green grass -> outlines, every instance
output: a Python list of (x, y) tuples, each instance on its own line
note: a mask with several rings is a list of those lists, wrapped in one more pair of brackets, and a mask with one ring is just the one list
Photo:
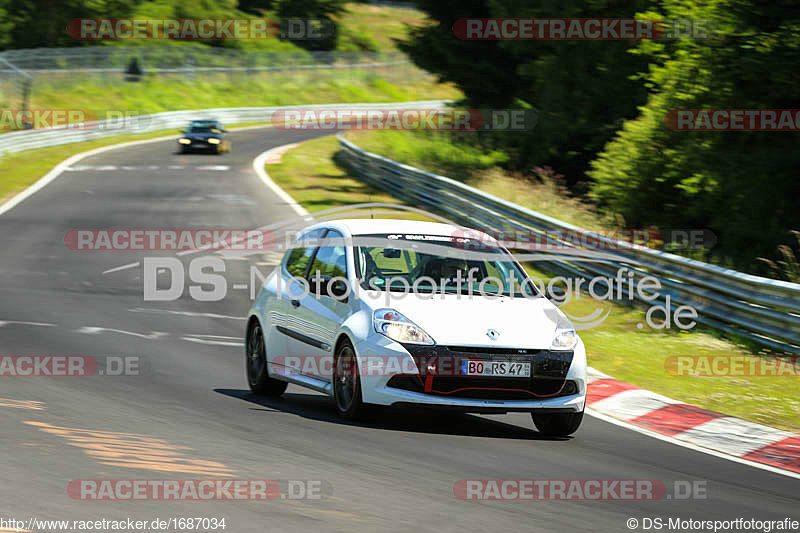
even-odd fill
[(428, 20), (423, 12), (417, 10), (374, 5), (347, 3), (346, 12), (339, 19), (341, 26), (338, 50), (364, 50), (388, 52), (397, 51), (396, 40), (405, 38), (408, 33), (408, 27), (420, 26), (426, 24)]
[(431, 77), (418, 72), (404, 79), (402, 73), (407, 67), (402, 66), (397, 69), (382, 69), (375, 71), (303, 71), (295, 74), (221, 75), (198, 76), (194, 81), (184, 78), (146, 77), (140, 82), (115, 81), (106, 84), (91, 78), (38, 83), (31, 102), (31, 109), (63, 109), (82, 110), (102, 120), (106, 118), (108, 112), (122, 112), (136, 115), (178, 110), (230, 107), (257, 107), (327, 103), (369, 103), (453, 98), (459, 96), (458, 91), (448, 85), (439, 84)]
[[(795, 432), (800, 431), (800, 400), (797, 396), (798, 377), (705, 377), (671, 376), (666, 366), (667, 357), (681, 355), (744, 355), (755, 358), (764, 356), (749, 353), (747, 348), (722, 338), (715, 332), (698, 327), (692, 331), (654, 330), (645, 325), (645, 310), (625, 304), (593, 300), (585, 292), (561, 308), (574, 317), (588, 316), (598, 308), (611, 313), (600, 326), (579, 332), (587, 347), (590, 365), (607, 374), (678, 400), (746, 419)], [(351, 176), (333, 161), (339, 146), (336, 139), (332, 136), (305, 143), (285, 154), (282, 163), (266, 167), (272, 179), (312, 213), (328, 208), (370, 201), (393, 203), (400, 202), (383, 192), (377, 191)], [(547, 283), (552, 275), (528, 266), (531, 275)], [(512, 191), (517, 200), (518, 188), (505, 190), (506, 194)], [(540, 203), (531, 194), (531, 202)], [(552, 200), (560, 210), (564, 206)]]
[[(338, 142), (334, 136), (327, 136), (307, 142), (283, 155), (281, 163), (267, 165), (267, 170), (271, 178), (298, 202), (311, 213), (317, 212), (332, 208), (371, 202), (375, 202), (402, 205), (401, 202), (387, 193), (378, 190), (352, 177), (341, 167), (334, 162), (333, 156), (338, 150)], [(402, 218), (424, 219), (414, 214)], [(378, 214), (379, 218), (387, 216)]]
[(497, 151), (485, 151), (473, 139), (473, 133), (464, 132), (453, 135), (445, 133), (397, 131), (349, 131), (347, 137), (362, 148), (400, 162), (452, 178), (499, 197), (513, 200), (517, 204), (581, 227), (593, 230), (613, 228), (613, 221), (601, 215), (590, 205), (569, 195), (557, 179), (541, 174), (538, 179), (505, 172), (499, 166), (507, 160), (507, 155)]

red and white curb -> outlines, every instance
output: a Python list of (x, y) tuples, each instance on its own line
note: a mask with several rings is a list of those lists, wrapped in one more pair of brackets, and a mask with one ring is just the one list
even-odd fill
[(678, 401), (612, 378), (590, 368), (586, 407), (592, 412), (622, 421), (627, 424), (695, 447), (714, 451), (725, 455), (791, 472), (800, 473), (800, 435), (722, 414)]

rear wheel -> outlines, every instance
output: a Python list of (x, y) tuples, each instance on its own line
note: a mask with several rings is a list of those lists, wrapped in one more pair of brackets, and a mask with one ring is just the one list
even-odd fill
[(353, 348), (349, 341), (344, 341), (339, 345), (335, 357), (333, 381), (333, 393), (338, 413), (343, 417), (353, 420), (361, 419), (368, 414), (368, 406), (363, 403), (361, 389), (360, 375), (356, 356)]
[(534, 424), (539, 432), (545, 435), (552, 436), (567, 436), (572, 434), (577, 431), (582, 422), (584, 411), (574, 413), (561, 413), (545, 414), (531, 413)]
[(264, 339), (260, 325), (254, 322), (249, 328), (246, 346), (246, 364), (248, 383), (250, 388), (254, 393), (268, 396), (277, 397), (284, 393), (288, 385), (287, 383), (282, 381), (271, 378), (268, 374)]

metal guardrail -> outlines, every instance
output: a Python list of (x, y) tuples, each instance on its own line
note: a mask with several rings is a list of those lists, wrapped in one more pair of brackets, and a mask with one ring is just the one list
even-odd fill
[[(476, 229), (496, 231), (526, 231), (538, 236), (542, 241), (577, 250), (585, 249), (559, 237), (568, 232), (589, 235), (603, 253), (614, 257), (613, 261), (581, 261), (579, 255), (573, 259), (561, 257), (545, 261), (550, 269), (560, 273), (582, 278), (614, 278), (618, 269), (623, 266), (633, 272), (635, 282), (646, 276), (656, 277), (662, 285), (656, 300), (663, 305), (670, 297), (670, 313), (678, 306), (689, 305), (698, 311), (697, 321), (712, 328), (747, 338), (759, 344), (784, 353), (800, 354), (800, 284), (758, 277), (596, 234), (517, 205), (454, 180), (405, 165), (363, 150), (340, 135), (343, 160), (361, 179), (414, 205), (445, 213), (453, 220)], [(623, 294), (632, 300), (641, 300), (635, 290), (632, 295), (623, 287)]]
[(12, 132), (0, 135), (0, 156), (9, 153), (78, 142), (89, 141), (110, 136), (145, 133), (162, 130), (168, 130), (186, 126), (190, 120), (197, 118), (212, 117), (220, 120), (223, 124), (260, 123), (270, 123), (274, 113), (295, 109), (339, 109), (343, 110), (360, 109), (388, 109), (413, 107), (420, 108), (443, 108), (447, 102), (443, 101), (423, 101), (417, 102), (382, 103), (374, 104), (340, 104), (212, 109), (167, 112), (86, 123), (74, 126), (63, 126), (46, 129), (36, 129)]

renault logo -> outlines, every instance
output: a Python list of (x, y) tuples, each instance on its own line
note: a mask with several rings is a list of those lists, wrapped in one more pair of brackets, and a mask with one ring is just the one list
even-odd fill
[(492, 340), (494, 340), (498, 338), (500, 334), (497, 330), (493, 329), (489, 329), (488, 331), (487, 329), (487, 336)]

